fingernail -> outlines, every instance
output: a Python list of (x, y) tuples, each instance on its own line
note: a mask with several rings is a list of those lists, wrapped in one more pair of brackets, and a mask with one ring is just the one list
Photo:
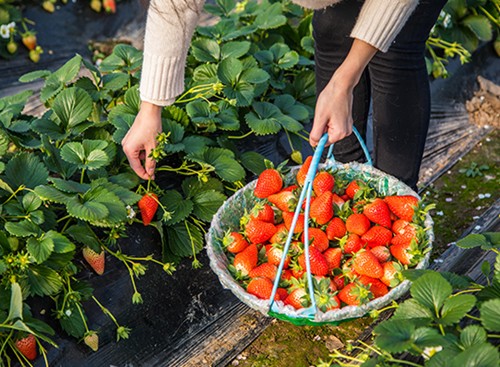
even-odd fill
[(150, 176), (154, 174), (154, 168), (151, 168), (147, 169), (147, 172)]

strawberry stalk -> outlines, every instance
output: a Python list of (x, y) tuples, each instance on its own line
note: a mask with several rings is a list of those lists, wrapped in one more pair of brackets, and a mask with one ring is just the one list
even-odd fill
[(105, 307), (99, 302), (95, 296), (92, 296), (92, 298), (95, 302), (100, 308), (102, 312), (106, 315), (113, 321), (117, 328), (117, 342), (121, 339), (128, 339), (131, 329), (125, 326), (121, 326), (117, 321), (117, 320), (113, 314)]
[(202, 267), (202, 265), (196, 257), (196, 253), (194, 245), (194, 240), (189, 229), (188, 223), (185, 219), (184, 222), (191, 244), (192, 251), (194, 260), (192, 262), (192, 266), (194, 269), (198, 269)]

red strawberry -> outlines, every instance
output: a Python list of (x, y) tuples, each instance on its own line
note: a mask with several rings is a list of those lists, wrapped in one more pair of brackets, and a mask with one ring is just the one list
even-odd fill
[(293, 278), (293, 274), (291, 270), (290, 269), (286, 269), (282, 272), (280, 280), (283, 281), (289, 281)]
[(374, 298), (376, 298), (381, 297), (388, 293), (388, 289), (386, 285), (378, 279), (372, 278), (368, 276), (363, 275), (358, 278), (359, 283), (369, 286), (369, 291), (373, 294)]
[(332, 197), (332, 201), (334, 205), (334, 207), (337, 206), (338, 208), (342, 207), (345, 202), (345, 200), (341, 198), (341, 197), (334, 193), (333, 193)]
[(391, 241), (393, 235), (392, 231), (386, 228), (379, 225), (377, 225), (370, 228), (367, 232), (362, 235), (361, 240), (366, 243), (367, 243), (369, 247), (384, 246), (388, 246)]
[(333, 281), (335, 284), (337, 289), (339, 290), (343, 288), (345, 288), (344, 287), (346, 283), (346, 277), (342, 274), (338, 275), (336, 275), (333, 277)]
[(410, 251), (411, 243), (406, 244), (402, 243), (398, 243), (393, 245), (389, 247), (391, 254), (404, 265), (409, 265), (412, 263), (413, 255)]
[(146, 226), (150, 224), (154, 217), (159, 206), (158, 201), (158, 196), (154, 193), (148, 192), (139, 200), (138, 205), (140, 210), (143, 223)]
[(311, 204), (310, 209), (310, 217), (315, 220), (317, 224), (322, 225), (328, 223), (333, 216), (333, 211), (332, 192), (327, 191), (317, 197), (315, 201)]
[(257, 180), (256, 186), (254, 190), (254, 195), (259, 198), (266, 198), (270, 195), (277, 193), (281, 190), (283, 185), (283, 181), (280, 173), (276, 169), (272, 168), (268, 168), (262, 172), (259, 176)]
[(335, 182), (334, 178), (329, 172), (325, 171), (320, 171), (315, 177), (313, 181), (313, 189), (314, 193), (316, 196), (320, 196), (322, 194), (327, 191), (332, 191), (334, 187), (334, 182)]
[(283, 211), (287, 211), (290, 212), (295, 210), (297, 203), (297, 197), (290, 191), (281, 191), (281, 192), (274, 194), (268, 196), (267, 199), (278, 208)]
[(245, 228), (245, 235), (251, 243), (258, 244), (263, 243), (270, 239), (276, 232), (277, 230), (275, 225), (271, 223), (262, 221), (260, 220), (256, 220), (250, 219)]
[(241, 234), (233, 231), (234, 232), (229, 232), (224, 236), (223, 241), (223, 245), (226, 249), (228, 251), (232, 253), (238, 253), (244, 250), (249, 244)]
[(360, 236), (367, 232), (371, 225), (369, 220), (364, 214), (358, 213), (352, 213), (346, 220), (346, 228), (348, 232), (356, 234)]
[[(308, 235), (309, 243), (310, 245), (315, 247), (316, 248), (321, 252), (325, 251), (329, 246), (329, 241), (325, 232), (318, 228), (309, 228), (308, 231)], [(305, 242), (305, 236), (303, 232), (302, 237), (302, 242)]]
[(391, 254), (389, 248), (385, 246), (377, 246), (370, 249), (370, 250), (379, 261), (381, 264), (387, 261), (388, 261), (391, 256)]
[(92, 331), (89, 331), (84, 337), (84, 343), (88, 346), (95, 352), (97, 352), (99, 345), (99, 338), (97, 333)]
[[(321, 276), (326, 276), (329, 272), (329, 266), (325, 258), (319, 250), (314, 247), (309, 247), (309, 256), (310, 268), (311, 274)], [(307, 270), (306, 265), (305, 252), (298, 257), (298, 261), (303, 270)]]
[(309, 296), (305, 290), (306, 289), (300, 288), (296, 288), (291, 292), (285, 300), (284, 302), (286, 305), (290, 305), (294, 307), (296, 309), (298, 309), (309, 306)]
[(395, 245), (396, 244), (405, 245), (410, 244), (413, 239), (418, 243), (417, 232), (416, 227), (412, 224), (405, 220), (400, 219), (395, 221), (392, 228), (395, 235), (391, 240), (391, 244)]
[(394, 287), (398, 285), (400, 282), (399, 272), (403, 269), (402, 268), (398, 263), (393, 261), (390, 261), (383, 264), (384, 275), (379, 279), (384, 283), (384, 284), (390, 287)]
[(116, 13), (116, 5), (115, 0), (104, 0), (102, 1), (104, 9), (108, 13)]
[(345, 192), (347, 196), (351, 199), (353, 199), (356, 193), (360, 188), (360, 187), (357, 181), (355, 180), (354, 180), (350, 182), (346, 188)]
[(234, 257), (233, 264), (236, 270), (243, 276), (248, 276), (251, 271), (257, 266), (258, 260), (258, 250), (256, 244), (250, 244), (246, 249), (239, 253)]
[(88, 247), (84, 247), (82, 250), (83, 257), (92, 268), (98, 275), (102, 275), (104, 273), (105, 267), (105, 254), (103, 250), (99, 253), (95, 252), (95, 251)]
[(299, 187), (296, 185), (292, 185), (290, 186), (289, 186), (285, 188), (282, 190), (280, 191), (288, 191), (292, 192)]
[(369, 251), (361, 251), (363, 252), (358, 252), (354, 258), (353, 264), (353, 268), (358, 274), (362, 275), (366, 275), (373, 278), (379, 278), (383, 276), (383, 267), (373, 253)]
[(273, 243), (278, 243), (280, 244), (285, 242), (287, 237), (288, 237), (288, 230), (285, 225), (284, 223), (281, 223), (276, 226), (276, 233), (271, 237), (270, 242)]
[[(269, 278), (265, 277), (256, 277), (249, 282), (247, 288), (247, 293), (252, 294), (261, 299), (268, 299), (271, 297), (273, 286), (273, 282)], [(278, 294), (275, 299), (279, 300)]]
[(250, 213), (250, 218), (255, 219), (261, 220), (267, 222), (273, 223), (274, 225), (274, 215), (275, 215), (274, 211), (270, 205), (263, 203), (257, 203), (252, 209)]
[(15, 342), (16, 347), (27, 359), (32, 361), (36, 359), (37, 355), (37, 350), (36, 339), (34, 335), (33, 334), (29, 334), (25, 337), (20, 339)]
[(335, 269), (340, 267), (343, 254), (341, 248), (336, 247), (338, 248), (328, 248), (323, 254), (328, 264), (330, 272)]
[(346, 227), (344, 222), (341, 218), (337, 217), (334, 217), (330, 222), (327, 227), (326, 230), (327, 238), (330, 240), (338, 240), (346, 235)]
[(300, 186), (303, 186), (304, 185), (307, 174), (312, 160), (312, 156), (308, 156), (301, 167), (298, 171), (296, 176), (297, 182)]
[[(283, 220), (285, 224), (287, 230), (290, 230), (292, 223), (294, 215), (294, 213), (292, 212), (283, 212), (282, 214)], [(304, 215), (300, 213), (294, 230), (294, 233), (302, 233), (304, 229)]]
[(381, 198), (377, 198), (372, 202), (365, 205), (363, 209), (363, 213), (368, 219), (374, 223), (378, 224), (387, 228), (391, 228), (392, 221), (391, 221), (389, 208), (385, 202)]
[(27, 32), (22, 35), (22, 42), (27, 49), (31, 51), (31, 50), (35, 50), (35, 49), (37, 45), (37, 39), (36, 35), (32, 32)]
[(394, 213), (398, 218), (403, 219), (408, 221), (412, 221), (415, 209), (418, 205), (419, 200), (417, 197), (410, 195), (402, 195), (398, 196), (388, 196), (383, 199), (387, 204), (392, 213)]
[(349, 254), (355, 253), (359, 251), (363, 246), (363, 244), (360, 238), (357, 234), (353, 233), (352, 233), (347, 236), (343, 237), (339, 243), (339, 244), (343, 250), (344, 253)]
[(277, 299), (283, 301), (288, 297), (288, 293), (287, 289), (283, 288), (277, 288), (277, 293), (276, 291)]
[(372, 297), (373, 299), (373, 294), (369, 290), (367, 286), (355, 284), (356, 283), (349, 283), (343, 288), (339, 291), (338, 296), (340, 300), (348, 305), (353, 305), (357, 306), (361, 304), (367, 303)]
[(249, 272), (249, 277), (252, 278), (261, 277), (265, 277), (272, 281), (275, 279), (277, 271), (277, 266), (268, 262), (257, 266)]
[[(280, 263), (284, 254), (282, 245), (274, 244), (269, 247), (267, 254), (268, 262), (278, 267)], [(291, 256), (287, 255), (284, 262), (284, 269), (287, 269), (290, 263)]]

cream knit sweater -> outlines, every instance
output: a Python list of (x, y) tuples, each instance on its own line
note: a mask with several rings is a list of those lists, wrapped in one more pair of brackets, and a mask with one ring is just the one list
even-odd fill
[[(161, 106), (171, 105), (177, 96), (184, 91), (184, 73), (186, 58), (191, 39), (205, 0), (151, 0), (150, 7), (148, 11), (144, 44), (144, 56), (140, 86), (140, 94), (142, 100)], [(351, 33), (351, 37), (361, 39), (385, 53), (420, 0), (365, 0), (358, 18)], [(292, 0), (305, 8), (319, 9), (337, 3), (343, 0)]]

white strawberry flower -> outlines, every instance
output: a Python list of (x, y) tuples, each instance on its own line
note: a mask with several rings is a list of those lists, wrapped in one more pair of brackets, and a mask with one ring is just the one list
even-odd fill
[(441, 351), (444, 348), (441, 346), (435, 346), (431, 347), (427, 347), (423, 350), (422, 357), (427, 360), (429, 359), (437, 353)]
[(127, 210), (127, 218), (132, 219), (136, 216), (136, 213), (133, 208), (129, 205), (128, 204), (126, 208)]
[(0, 36), (5, 39), (8, 39), (10, 36), (10, 28), (5, 24), (4, 24), (0, 26)]

